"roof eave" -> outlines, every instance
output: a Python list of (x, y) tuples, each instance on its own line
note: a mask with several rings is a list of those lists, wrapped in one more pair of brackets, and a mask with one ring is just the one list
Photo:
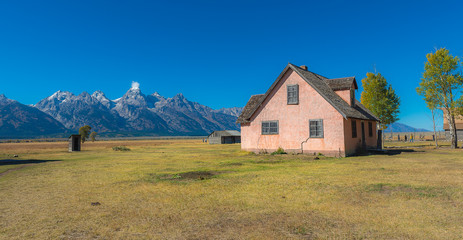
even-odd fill
[(322, 94), (320, 90), (316, 87), (307, 79), (306, 79), (304, 75), (299, 72), (299, 68), (296, 66), (292, 64), (288, 64), (291, 68), (293, 70), (303, 79), (314, 89), (328, 102), (343, 116), (343, 118), (347, 120), (347, 115), (341, 110), (328, 98), (323, 94)]
[(283, 70), (277, 78), (266, 92), (260, 101), (260, 103), (255, 106), (251, 112), (253, 112), (252, 113), (249, 118), (246, 119), (250, 121), (250, 120), (256, 111), (262, 104), (267, 99), (268, 95), (272, 92), (274, 88), (278, 83), (287, 71), (289, 70), (291, 63), (288, 63), (288, 64)]

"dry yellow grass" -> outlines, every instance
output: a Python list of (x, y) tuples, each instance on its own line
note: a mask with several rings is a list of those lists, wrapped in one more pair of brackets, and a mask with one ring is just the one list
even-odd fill
[[(0, 143), (0, 159), (11, 159), (12, 154), (18, 154), (20, 160), (59, 160), (28, 165), (0, 176), (0, 239), (7, 239), (462, 239), (463, 233), (463, 150), (416, 148), (414, 152), (404, 152), (398, 155), (382, 155), (341, 158), (324, 158), (315, 161), (312, 156), (290, 155), (255, 155), (240, 151), (239, 145), (207, 145), (198, 140), (153, 140), (149, 141), (123, 141), (85, 143), (83, 152), (67, 153), (67, 143)], [(0, 164), (0, 173), (22, 165)], [(111, 150), (115, 146), (127, 146), (132, 151), (123, 152)]]

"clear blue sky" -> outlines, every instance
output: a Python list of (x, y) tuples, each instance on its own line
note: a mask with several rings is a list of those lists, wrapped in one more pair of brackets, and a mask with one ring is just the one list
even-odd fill
[[(84, 91), (102, 90), (111, 100), (120, 97), (130, 88), (132, 80), (139, 82), (142, 92), (150, 94), (156, 91), (167, 98), (181, 92), (189, 99), (214, 108), (244, 106), (251, 95), (265, 92), (288, 62), (308, 66), (309, 70), (331, 78), (355, 75), (359, 84), (366, 73), (375, 69), (386, 77), (401, 98), (400, 122), (417, 127), (432, 128), (428, 109), (415, 91), (424, 68), (425, 55), (436, 48), (447, 47), (453, 55), (463, 56), (463, 4), (457, 1), (204, 1), (0, 1), (0, 93), (26, 104), (33, 104), (59, 90), (66, 90), (78, 94)], [(358, 99), (362, 90), (360, 86)]]

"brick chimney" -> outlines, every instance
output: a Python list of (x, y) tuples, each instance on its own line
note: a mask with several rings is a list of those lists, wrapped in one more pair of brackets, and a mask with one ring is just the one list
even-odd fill
[(302, 65), (299, 67), (305, 70), (308, 70), (307, 66), (305, 65)]

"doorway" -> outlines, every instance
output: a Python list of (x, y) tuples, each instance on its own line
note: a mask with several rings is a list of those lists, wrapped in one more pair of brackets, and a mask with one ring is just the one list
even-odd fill
[(365, 131), (365, 125), (363, 120), (361, 123), (361, 133), (362, 149), (365, 150), (366, 150), (366, 146)]
[(78, 137), (73, 137), (72, 142), (73, 147), (72, 145), (72, 147), (73, 151), (77, 151), (81, 150), (79, 148), (79, 144), (80, 142)]

